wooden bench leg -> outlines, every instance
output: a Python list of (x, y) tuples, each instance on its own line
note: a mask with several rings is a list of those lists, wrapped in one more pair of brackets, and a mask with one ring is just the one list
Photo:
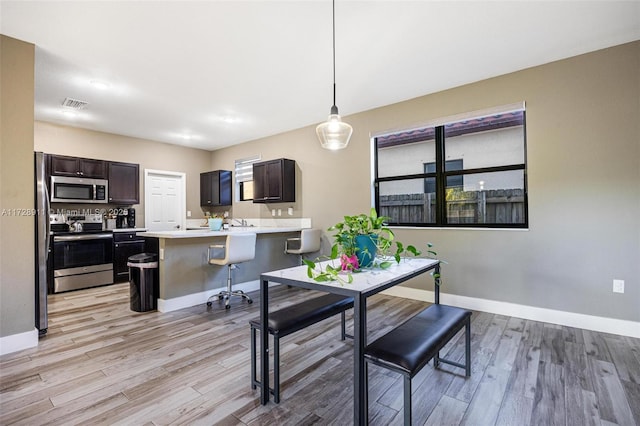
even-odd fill
[(412, 398), (411, 383), (411, 377), (407, 375), (404, 375), (404, 426), (411, 426), (412, 416), (411, 411), (412, 407), (412, 403), (411, 396)]

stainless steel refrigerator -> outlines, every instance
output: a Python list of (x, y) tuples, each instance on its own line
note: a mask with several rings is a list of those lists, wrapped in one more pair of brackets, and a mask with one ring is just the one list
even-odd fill
[(50, 242), (50, 228), (49, 217), (50, 211), (49, 196), (46, 181), (46, 170), (45, 163), (47, 155), (41, 152), (35, 152), (35, 205), (36, 209), (35, 222), (35, 315), (35, 325), (41, 336), (46, 334), (48, 326), (47, 304), (48, 284), (48, 261)]

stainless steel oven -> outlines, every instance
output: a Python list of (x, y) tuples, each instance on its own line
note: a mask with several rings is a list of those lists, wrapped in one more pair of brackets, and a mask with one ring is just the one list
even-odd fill
[(72, 219), (74, 223), (80, 221), (85, 223), (84, 232), (53, 232), (52, 238), (53, 278), (53, 293), (105, 285), (113, 283), (113, 232), (105, 232), (91, 227), (91, 220), (100, 220), (91, 218), (87, 219), (76, 216)]
[(112, 256), (113, 244), (113, 233), (83, 233), (75, 235), (53, 235), (53, 244), (54, 286), (54, 293), (103, 285), (113, 283), (113, 260)]

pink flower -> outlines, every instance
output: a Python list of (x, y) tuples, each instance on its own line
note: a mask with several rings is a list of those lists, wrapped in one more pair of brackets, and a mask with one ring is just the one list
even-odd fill
[(341, 266), (342, 271), (351, 271), (359, 269), (359, 265), (357, 257), (355, 254), (350, 256), (349, 256), (345, 254), (341, 254), (340, 258)]

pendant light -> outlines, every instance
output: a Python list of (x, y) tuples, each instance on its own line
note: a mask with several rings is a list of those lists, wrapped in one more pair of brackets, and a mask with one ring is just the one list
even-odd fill
[(316, 127), (316, 132), (322, 147), (331, 150), (337, 150), (346, 148), (349, 142), (353, 130), (351, 126), (341, 120), (336, 103), (335, 63), (335, 0), (333, 0), (333, 15), (332, 19), (333, 25), (333, 104), (327, 121), (320, 124)]

